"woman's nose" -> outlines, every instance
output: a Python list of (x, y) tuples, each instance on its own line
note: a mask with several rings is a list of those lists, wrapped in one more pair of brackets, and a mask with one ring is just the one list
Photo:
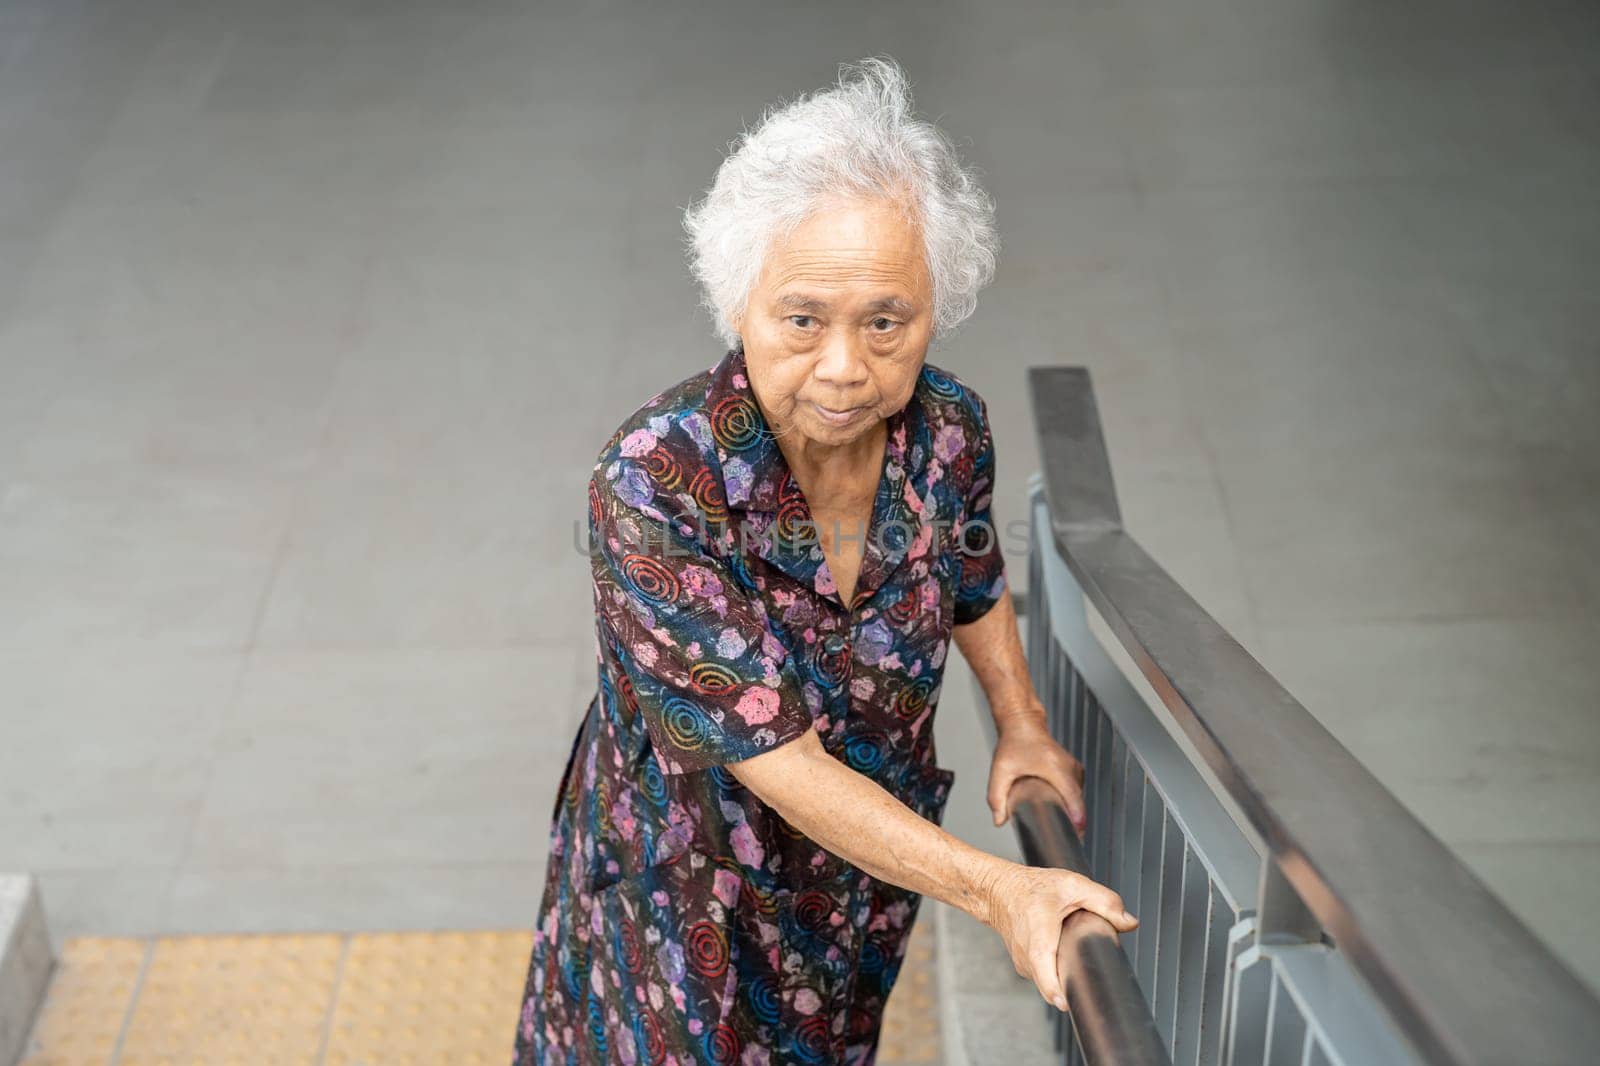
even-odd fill
[(834, 337), (824, 348), (815, 369), (815, 376), (821, 381), (842, 389), (852, 388), (866, 381), (868, 376), (866, 362), (853, 339), (848, 337)]

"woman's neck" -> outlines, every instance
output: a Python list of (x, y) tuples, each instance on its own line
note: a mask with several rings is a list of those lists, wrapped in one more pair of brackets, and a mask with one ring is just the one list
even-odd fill
[(794, 478), (813, 507), (833, 505), (875, 494), (887, 441), (887, 421), (880, 420), (857, 438), (844, 444), (827, 444), (793, 434), (778, 434), (777, 442)]

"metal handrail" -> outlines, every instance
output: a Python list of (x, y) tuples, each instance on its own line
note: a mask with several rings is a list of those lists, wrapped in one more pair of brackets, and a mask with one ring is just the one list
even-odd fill
[[(1102, 916), (1082, 909), (1073, 912), (1064, 923), (1057, 953), (1057, 967), (1064, 980), (1069, 1019), (1088, 1063), (1116, 1063), (1120, 1066), (1170, 1066), (1172, 1061), (1157, 1031), (1145, 999), (1114, 927)], [(1066, 869), (1090, 878), (1089, 865), (1081, 844), (1052, 788), (1039, 778), (1023, 777), (1012, 785), (1010, 802), (1023, 855), (1029, 865)]]
[(1124, 531), (1087, 369), (1079, 367), (1033, 367), (1029, 372), (1051, 526), (1056, 549), (1089, 599), (1270, 852), (1269, 866), (1289, 891), (1264, 890), (1258, 921), (1264, 935), (1305, 936), (1319, 927), (1372, 990), (1395, 1027), (1427, 1062), (1488, 1064), (1589, 1062), (1600, 1044), (1600, 1001), (1482, 882)]

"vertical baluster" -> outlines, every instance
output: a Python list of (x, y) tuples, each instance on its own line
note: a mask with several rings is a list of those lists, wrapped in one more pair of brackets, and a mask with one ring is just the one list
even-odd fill
[[(1228, 930), (1226, 940), (1222, 1003), (1223, 1032), (1219, 1034), (1220, 1061), (1226, 1064), (1234, 1063), (1235, 1034), (1240, 1014), (1239, 1003), (1243, 968), (1240, 959), (1254, 945), (1256, 925), (1254, 916), (1235, 922)], [(1264, 1002), (1260, 1009), (1264, 1011)]]
[(1268, 1014), (1266, 1062), (1271, 1066), (1301, 1066), (1305, 1054), (1306, 1022), (1292, 996), (1283, 984), (1281, 977), (1275, 974)]
[(1067, 713), (1067, 720), (1065, 724), (1070, 729), (1070, 720), (1073, 713), (1073, 693), (1076, 671), (1070, 656), (1062, 645), (1056, 644), (1058, 659), (1058, 677), (1057, 684), (1061, 693), (1062, 704)]
[(1058, 669), (1055, 683), (1059, 701), (1063, 709), (1062, 729), (1069, 737), (1072, 727), (1072, 714), (1071, 695), (1074, 671), (1069, 657), (1061, 646), (1053, 643), (1058, 659)]
[(1074, 668), (1070, 679), (1071, 687), (1071, 697), (1070, 701), (1072, 734), (1074, 738), (1073, 753), (1084, 762), (1087, 770), (1088, 734), (1088, 716), (1085, 712), (1085, 686), (1080, 676)]
[(1271, 962), (1263, 957), (1246, 968), (1236, 972), (1233, 991), (1232, 1015), (1226, 1060), (1229, 1066), (1258, 1066), (1265, 1060), (1267, 1016), (1273, 978)]
[(1042, 697), (1052, 709), (1057, 722), (1064, 721), (1064, 703), (1059, 699), (1058, 690), (1061, 651), (1056, 641), (1052, 627), (1052, 615), (1056, 607), (1050, 599), (1041, 571), (1041, 591), (1039, 599), (1040, 608), (1038, 619), (1030, 619), (1030, 625), (1038, 625), (1038, 653), (1043, 666)]
[(1028, 579), (1027, 608), (1024, 621), (1027, 634), (1027, 655), (1031, 679), (1037, 692), (1044, 692), (1042, 639), (1047, 630), (1039, 623), (1042, 617), (1045, 594), (1038, 537), (1030, 539), (1028, 558)]
[(1089, 818), (1085, 848), (1090, 876), (1097, 881), (1103, 878), (1099, 857), (1104, 835), (1099, 819), (1104, 814), (1095, 798), (1095, 790), (1100, 778), (1096, 761), (1096, 756), (1102, 720), (1091, 699), (1082, 699), (1081, 707), (1085, 722), (1084, 746), (1080, 759), (1086, 770), (1085, 792)]
[(1199, 1022), (1199, 1038), (1196, 1061), (1198, 1066), (1216, 1066), (1220, 1059), (1223, 1027), (1223, 1003), (1228, 962), (1228, 933), (1236, 917), (1214, 885), (1210, 885), (1209, 893), (1205, 957), (1202, 977), (1200, 982), (1202, 999)]
[(1120, 894), (1125, 891), (1122, 856), (1128, 844), (1123, 833), (1123, 815), (1126, 805), (1126, 765), (1128, 758), (1127, 745), (1113, 723), (1111, 752), (1108, 767), (1108, 819), (1106, 835), (1108, 840), (1108, 854), (1105, 883)]
[(1114, 805), (1112, 797), (1114, 754), (1117, 737), (1115, 727), (1098, 698), (1090, 691), (1089, 697), (1100, 723), (1096, 754), (1098, 776), (1095, 793), (1096, 801), (1101, 813), (1102, 838), (1098, 854), (1097, 879), (1103, 883), (1111, 878), (1117, 844), (1112, 835), (1112, 814)]
[(1179, 939), (1179, 960), (1177, 977), (1173, 1053), (1174, 1063), (1188, 1066), (1197, 1062), (1201, 1031), (1201, 1018), (1210, 898), (1212, 886), (1209, 874), (1192, 844), (1186, 844)]
[(1065, 705), (1062, 697), (1061, 672), (1063, 653), (1053, 637), (1048, 637), (1043, 645), (1044, 673), (1044, 686), (1042, 690), (1042, 698), (1046, 704), (1050, 731), (1053, 736), (1060, 736), (1065, 720)]
[(1064, 725), (1063, 745), (1077, 757), (1081, 758), (1081, 743), (1077, 727), (1076, 712), (1073, 700), (1072, 687), (1072, 679), (1068, 676), (1064, 681), (1063, 695)]
[[(1147, 786), (1145, 774), (1135, 754), (1130, 749), (1127, 760), (1124, 813), (1120, 834), (1122, 844), (1122, 887), (1119, 891), (1127, 907), (1137, 913), (1142, 885), (1143, 812), (1144, 796)], [(1123, 947), (1131, 963), (1137, 959), (1137, 947), (1142, 925), (1122, 938)], [(1145, 994), (1148, 1001), (1149, 993), (1146, 989)]]
[(1161, 863), (1164, 829), (1166, 821), (1164, 802), (1152, 784), (1146, 789), (1142, 835), (1142, 885), (1138, 912), (1144, 934), (1140, 936), (1136, 971), (1138, 979), (1152, 1005), (1155, 1001), (1155, 980), (1160, 908)]
[(1187, 849), (1182, 833), (1169, 809), (1165, 818), (1161, 859), (1161, 884), (1154, 1005), (1154, 1014), (1157, 1030), (1170, 1049), (1174, 1032), (1177, 971), (1181, 945), (1179, 940), (1184, 856)]

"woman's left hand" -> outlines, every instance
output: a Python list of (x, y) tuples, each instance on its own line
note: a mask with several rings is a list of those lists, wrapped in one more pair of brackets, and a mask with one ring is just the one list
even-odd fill
[(1081, 763), (1052, 737), (1041, 715), (1020, 715), (1006, 722), (1001, 729), (992, 760), (987, 792), (987, 799), (997, 826), (1004, 825), (1010, 816), (1009, 797), (1012, 783), (1025, 775), (1044, 779), (1058, 794), (1080, 838), (1086, 829), (1086, 811), (1083, 792), (1084, 769)]

